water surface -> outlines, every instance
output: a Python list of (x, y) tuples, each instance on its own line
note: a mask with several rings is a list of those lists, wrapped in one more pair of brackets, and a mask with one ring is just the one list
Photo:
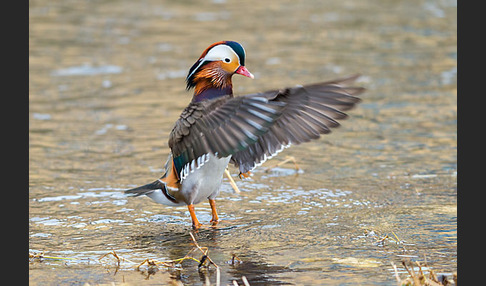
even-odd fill
[[(167, 141), (172, 125), (192, 97), (185, 89), (184, 78), (188, 69), (210, 43), (222, 40), (236, 40), (243, 44), (247, 53), (247, 67), (257, 78), (234, 77), (235, 93), (242, 94), (331, 79), (356, 73), (363, 75), (357, 84), (368, 88), (361, 103), (340, 128), (316, 141), (287, 149), (256, 171), (251, 179), (239, 180), (235, 168), (229, 167), (242, 193), (236, 195), (226, 179), (217, 202), (222, 222), (216, 229), (204, 228), (196, 234), (199, 245), (210, 248), (210, 258), (221, 267), (222, 285), (247, 277), (251, 285), (297, 284), (388, 285), (396, 282), (391, 262), (400, 266), (402, 259), (425, 262), (436, 272), (450, 275), (457, 270), (457, 107), (457, 26), (455, 1), (236, 1), (40, 1), (29, 2), (29, 247), (31, 252), (43, 251), (46, 256), (69, 258), (30, 262), (29, 280), (32, 285), (86, 284), (166, 284), (177, 281), (187, 285), (202, 285), (207, 277), (215, 284), (215, 271), (198, 272), (195, 261), (184, 261), (182, 271), (161, 269), (152, 276), (145, 271), (135, 271), (131, 263), (122, 263), (117, 270), (113, 259), (99, 257), (113, 250), (124, 258), (138, 262), (150, 257), (161, 261), (181, 258), (193, 248), (189, 234), (190, 218), (186, 209), (159, 206), (146, 197), (127, 198), (122, 190), (146, 183), (160, 176), (168, 153)], [(287, 156), (294, 156), (301, 170), (295, 171), (291, 162), (266, 173), (264, 169), (283, 160)], [(211, 217), (208, 203), (195, 206), (200, 221), (207, 224)], [(227, 263), (234, 254), (243, 261), (234, 265)], [(407, 272), (399, 267), (403, 279)]]

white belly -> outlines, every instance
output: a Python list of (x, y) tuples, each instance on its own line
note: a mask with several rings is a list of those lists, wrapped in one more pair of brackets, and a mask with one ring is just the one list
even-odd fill
[(176, 203), (168, 199), (165, 194), (163, 194), (161, 189), (157, 189), (152, 192), (145, 194), (149, 197), (154, 201), (157, 203), (166, 205), (171, 206), (182, 206), (186, 204), (184, 202), (180, 202)]
[(190, 173), (182, 182), (182, 186), (180, 190), (185, 198), (187, 204), (196, 204), (208, 199), (209, 198), (213, 199), (219, 194), (219, 190), (222, 182), (224, 172), (232, 156), (230, 156), (220, 159), (213, 155), (209, 155), (209, 160), (204, 165)]

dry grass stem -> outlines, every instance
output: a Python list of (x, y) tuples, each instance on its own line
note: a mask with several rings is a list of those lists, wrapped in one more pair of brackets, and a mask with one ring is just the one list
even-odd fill
[(397, 267), (396, 266), (392, 261), (391, 264), (394, 270), (395, 277), (398, 283), (402, 282), (401, 281), (399, 276)]
[(213, 262), (209, 256), (208, 255), (209, 250), (207, 247), (201, 248), (197, 242), (191, 231), (190, 234), (190, 235), (196, 248), (200, 250), (203, 254), (203, 258), (202, 258), (200, 263), (198, 267), (201, 267), (204, 262), (203, 259), (205, 259), (207, 260), (213, 265), (217, 268), (219, 268), (219, 266)]
[(29, 260), (32, 261), (36, 260), (38, 261), (42, 261), (43, 259), (58, 260), (76, 260), (76, 258), (61, 257), (49, 256), (45, 256), (43, 251), (42, 251), (38, 253), (29, 252)]
[[(180, 265), (183, 261), (188, 260), (192, 260), (198, 263), (200, 268), (206, 260), (211, 264), (218, 268), (217, 264), (214, 263), (208, 255), (209, 249), (206, 247), (200, 247), (192, 233), (190, 233), (191, 238), (195, 246), (195, 247), (190, 250), (184, 257), (172, 260), (164, 261), (160, 261), (155, 259), (151, 259), (147, 258), (140, 263), (138, 263), (122, 257), (114, 251), (112, 251), (101, 256), (98, 260), (101, 262), (102, 259), (110, 255), (115, 258), (118, 266), (120, 266), (121, 262), (127, 262), (136, 265), (134, 269), (139, 270), (141, 266), (146, 265), (149, 267), (153, 267), (159, 265), (161, 265), (169, 268), (178, 269), (177, 265)], [(198, 250), (203, 254), (201, 261), (191, 255)]]
[[(393, 262), (391, 263), (394, 269), (395, 276), (398, 283), (398, 285), (423, 286), (441, 286), (452, 285), (450, 281), (444, 276), (441, 276), (440, 279), (436, 275), (433, 270), (429, 269), (429, 274), (427, 278), (423, 271), (422, 266), (427, 267), (425, 263), (423, 265), (417, 261), (414, 264), (410, 261), (402, 261), (402, 265), (410, 276), (404, 279), (400, 279), (396, 265)], [(454, 285), (457, 285), (457, 275), (455, 272), (453, 275)], [(415, 271), (414, 266), (418, 267), (418, 273)]]
[[(121, 263), (128, 263), (132, 264), (135, 270), (140, 271), (141, 266), (147, 266), (148, 268), (146, 271), (147, 279), (159, 270), (158, 266), (163, 266), (175, 270), (183, 270), (181, 263), (186, 260), (192, 260), (198, 263), (198, 269), (203, 268), (207, 268), (212, 264), (216, 270), (216, 285), (221, 286), (221, 275), (220, 268), (209, 256), (209, 249), (206, 247), (201, 247), (192, 232), (189, 232), (191, 239), (194, 246), (184, 257), (172, 260), (162, 261), (155, 259), (148, 258), (139, 263), (123, 257), (113, 250), (100, 256), (98, 260), (103, 266), (104, 262), (103, 259), (110, 257), (114, 258), (116, 265), (115, 275), (121, 267)], [(35, 260), (50, 259), (77, 259), (75, 258), (70, 258), (46, 256), (45, 257), (44, 252), (33, 253), (35, 252), (29, 252), (29, 261)], [(207, 271), (203, 271), (200, 273), (204, 274), (205, 281), (205, 285), (211, 285)], [(201, 252), (202, 256), (200, 260), (192, 256), (197, 252)], [(246, 286), (250, 285), (247, 279), (243, 275), (242, 280), (244, 285)], [(241, 263), (241, 260), (233, 254), (233, 261), (237, 261)], [(236, 281), (233, 281), (233, 284), (238, 285)], [(145, 274), (145, 271), (141, 272)]]
[(228, 169), (225, 169), (225, 173), (227, 177), (229, 180), (230, 184), (234, 190), (234, 191), (236, 191), (234, 192), (239, 194), (240, 192), (240, 191), (235, 182), (231, 176), (230, 171), (229, 173)]

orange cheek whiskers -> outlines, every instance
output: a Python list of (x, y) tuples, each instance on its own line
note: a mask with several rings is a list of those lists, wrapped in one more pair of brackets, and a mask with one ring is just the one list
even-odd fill
[(196, 74), (195, 79), (196, 83), (195, 92), (198, 93), (206, 89), (214, 87), (219, 88), (223, 88), (227, 87), (231, 85), (231, 75), (230, 75), (220, 67), (214, 67), (208, 66), (210, 67), (205, 68)]

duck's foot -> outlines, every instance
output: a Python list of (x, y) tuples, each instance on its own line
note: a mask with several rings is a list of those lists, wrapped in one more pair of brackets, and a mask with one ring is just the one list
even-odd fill
[(212, 219), (211, 218), (210, 223), (213, 225), (211, 226), (216, 226), (219, 222), (220, 221), (217, 213), (215, 200), (213, 199), (208, 199), (209, 201), (210, 207), (211, 205)]
[(194, 206), (195, 205), (191, 204), (187, 206), (192, 220), (192, 227), (194, 230), (198, 230), (202, 225), (198, 220), (195, 213)]
[(213, 220), (213, 218), (210, 222), (213, 227), (217, 226), (221, 220)]

